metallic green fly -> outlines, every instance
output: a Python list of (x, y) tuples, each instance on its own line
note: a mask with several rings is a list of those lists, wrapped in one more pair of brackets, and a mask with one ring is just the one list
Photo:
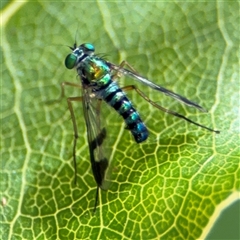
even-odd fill
[[(108, 160), (105, 155), (103, 147), (103, 143), (107, 136), (107, 131), (102, 125), (100, 116), (101, 110), (101, 106), (102, 100), (109, 105), (123, 117), (126, 125), (126, 129), (130, 131), (134, 139), (137, 143), (141, 143), (147, 139), (149, 134), (146, 126), (142, 120), (138, 112), (127, 97), (124, 91), (131, 90), (135, 90), (142, 98), (161, 111), (182, 119), (197, 126), (216, 133), (221, 133), (217, 130), (214, 130), (198, 123), (174, 111), (164, 108), (151, 100), (140, 90), (134, 85), (122, 87), (121, 89), (115, 81), (121, 74), (127, 76), (157, 91), (173, 98), (189, 106), (194, 107), (202, 111), (206, 111), (204, 108), (188, 99), (152, 82), (136, 73), (128, 63), (124, 62), (119, 65), (116, 65), (95, 54), (94, 44), (86, 43), (77, 46), (76, 43), (70, 49), (73, 51), (65, 58), (65, 64), (66, 68), (71, 69), (75, 68), (80, 79), (80, 84), (69, 82), (62, 83), (62, 98), (64, 95), (64, 85), (82, 88), (82, 97), (69, 97), (67, 100), (73, 124), (74, 132), (74, 137), (73, 154), (75, 173), (75, 182), (77, 177), (76, 151), (76, 147), (78, 135), (77, 125), (72, 104), (74, 102), (82, 102), (83, 112), (87, 130), (87, 137), (92, 170), (97, 186), (96, 196), (94, 210), (95, 212), (98, 202), (99, 188), (105, 189), (105, 175), (108, 168)], [(129, 70), (123, 66), (128, 66)]]

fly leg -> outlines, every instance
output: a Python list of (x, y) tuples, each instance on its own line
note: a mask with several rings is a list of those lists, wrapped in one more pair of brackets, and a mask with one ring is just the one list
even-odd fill
[[(124, 60), (119, 64), (118, 68), (121, 69), (125, 67), (123, 66), (127, 66), (132, 72), (133, 70), (133, 73), (138, 74), (137, 72), (127, 61)], [(112, 76), (113, 78), (113, 80), (117, 78), (121, 77), (122, 73), (120, 72), (116, 69), (115, 69), (116, 71), (114, 75)]]
[[(73, 126), (74, 131), (74, 135), (73, 154), (73, 159), (75, 175), (75, 181), (74, 179), (75, 185), (77, 182), (77, 172), (76, 153), (76, 148), (78, 136), (78, 133), (76, 120), (72, 104), (72, 102), (82, 102), (82, 97), (68, 97), (67, 100), (68, 105), (68, 109), (69, 109)], [(52, 104), (60, 102), (64, 97), (65, 99), (65, 87), (68, 86), (77, 88), (81, 89), (83, 87), (79, 84), (78, 84), (70, 82), (62, 82), (61, 85), (61, 93), (58, 99), (47, 101), (47, 104)]]
[(180, 114), (176, 112), (165, 108), (159, 105), (155, 102), (150, 99), (139, 89), (134, 85), (131, 85), (121, 88), (126, 91), (131, 90), (135, 90), (142, 98), (148, 102), (153, 106), (164, 112), (179, 118), (183, 119), (188, 122), (205, 129), (212, 132), (219, 133), (220, 133), (220, 131), (209, 128), (196, 122), (195, 122), (188, 118), (183, 115)]
[[(76, 154), (76, 148), (78, 137), (78, 132), (76, 120), (73, 108), (72, 102), (82, 102), (82, 97), (69, 97), (68, 99), (67, 97), (68, 108), (70, 112), (72, 123), (73, 124), (74, 136), (73, 153), (73, 158), (75, 174), (75, 185), (77, 182), (77, 171)], [(64, 93), (63, 91), (62, 93)]]
[(58, 99), (52, 100), (47, 101), (47, 104), (51, 104), (60, 102), (65, 96), (65, 87), (68, 86), (77, 88), (82, 89), (82, 85), (80, 84), (78, 84), (70, 82), (62, 82), (61, 85), (61, 93)]

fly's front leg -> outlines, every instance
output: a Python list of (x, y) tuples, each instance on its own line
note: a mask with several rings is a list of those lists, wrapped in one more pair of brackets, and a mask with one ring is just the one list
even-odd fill
[[(78, 136), (78, 132), (77, 127), (76, 120), (72, 104), (72, 102), (78, 102), (82, 101), (82, 97), (69, 97), (68, 99), (67, 97), (68, 108), (70, 112), (71, 116), (72, 124), (73, 122), (74, 135), (73, 154), (73, 158), (75, 174), (75, 185), (77, 181), (77, 172), (76, 153), (76, 148)], [(61, 85), (61, 94), (59, 98), (55, 100), (53, 100), (47, 101), (47, 104), (51, 104), (60, 102), (64, 97), (65, 99), (65, 87), (68, 86), (77, 88), (81, 89), (82, 87), (82, 85), (70, 82), (62, 82)]]
[(155, 102), (150, 99), (139, 89), (134, 85), (130, 85), (122, 88), (122, 89), (126, 91), (131, 90), (135, 90), (142, 98), (148, 102), (153, 106), (164, 112), (179, 118), (184, 119), (184, 120), (202, 128), (207, 129), (209, 131), (217, 133), (220, 133), (220, 131), (209, 128), (196, 122), (195, 122), (188, 118), (183, 115), (180, 114), (176, 112), (165, 108), (159, 105)]
[(75, 173), (75, 185), (77, 182), (77, 170), (76, 153), (76, 149), (78, 137), (78, 132), (76, 120), (72, 104), (72, 102), (80, 102), (82, 101), (82, 97), (71, 97), (67, 98), (68, 107), (71, 115), (71, 119), (73, 124), (74, 133), (74, 137), (73, 152), (73, 158)]
[(52, 100), (47, 101), (47, 104), (51, 104), (60, 102), (64, 97), (65, 99), (65, 87), (68, 86), (77, 88), (81, 89), (82, 87), (82, 85), (80, 84), (78, 84), (70, 82), (62, 82), (61, 85), (61, 93), (58, 99)]

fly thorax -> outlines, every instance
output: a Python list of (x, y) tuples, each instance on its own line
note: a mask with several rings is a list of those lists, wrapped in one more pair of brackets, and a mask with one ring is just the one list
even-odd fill
[[(105, 75), (109, 73), (110, 72), (110, 68), (109, 67), (104, 60), (96, 58), (97, 57), (90, 57), (86, 59), (85, 60), (83, 64), (82, 63), (81, 71), (80, 75), (82, 76), (89, 81), (90, 85), (91, 84), (97, 83), (95, 84), (98, 85), (98, 83), (101, 79), (105, 77)], [(102, 84), (102, 83), (103, 82), (99, 83)]]

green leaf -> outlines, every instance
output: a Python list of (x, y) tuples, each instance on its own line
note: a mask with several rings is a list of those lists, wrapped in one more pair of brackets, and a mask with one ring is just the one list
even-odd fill
[[(189, 239), (204, 238), (213, 224), (218, 206), (224, 208), (239, 197), (239, 53), (239, 3), (234, 1), (230, 2), (134, 2), (106, 2), (102, 1), (62, 2), (12, 2), (2, 8), (1, 79), (1, 235), (3, 239)], [(80, 102), (73, 105), (77, 117), (79, 137), (77, 149), (78, 177), (78, 185), (74, 185), (74, 171), (72, 159), (73, 129), (66, 101), (54, 104), (47, 104), (49, 100), (57, 99), (60, 94), (60, 83), (64, 81), (79, 82), (76, 72), (67, 70), (64, 65), (64, 59), (70, 51), (66, 46), (72, 46), (76, 37), (77, 43), (90, 42), (94, 44), (97, 53), (104, 53), (109, 61), (118, 64), (125, 59), (142, 75), (159, 84), (198, 103), (210, 111), (206, 114), (182, 105), (174, 100), (127, 78), (119, 78), (120, 86), (135, 84), (152, 99), (161, 105), (185, 115), (195, 121), (221, 131), (220, 135), (212, 133), (159, 111), (134, 92), (128, 92), (128, 96), (140, 113), (150, 132), (150, 138), (143, 144), (136, 144), (131, 135), (125, 128), (122, 118), (113, 110), (104, 104), (101, 108), (109, 113), (105, 118), (108, 131), (108, 149), (112, 158), (112, 182), (108, 191), (100, 191), (99, 205), (95, 214), (92, 213), (95, 200), (96, 184), (92, 175), (86, 138), (86, 131)], [(79, 90), (67, 87), (66, 96), (80, 96)]]

